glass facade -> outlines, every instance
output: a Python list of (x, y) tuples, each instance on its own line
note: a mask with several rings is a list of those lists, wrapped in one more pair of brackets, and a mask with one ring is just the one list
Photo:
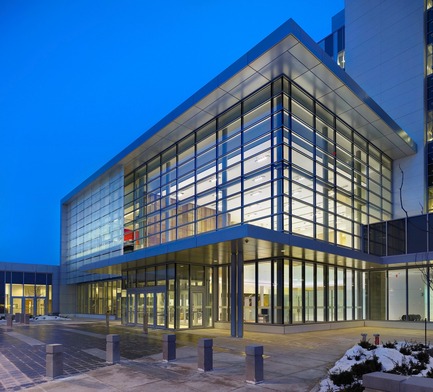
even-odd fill
[[(121, 303), (122, 307), (121, 318), (123, 324), (142, 325), (145, 321), (145, 315), (147, 315), (148, 326), (155, 328), (172, 328), (179, 329), (212, 327), (214, 321), (213, 298), (214, 300), (213, 278), (217, 271), (208, 266), (185, 264), (165, 264), (143, 268), (124, 270), (122, 280)], [(223, 319), (227, 319), (227, 313), (220, 313)]]
[(433, 214), (423, 214), (425, 215), (414, 216), (390, 221), (374, 223), (363, 227), (363, 251), (378, 256), (393, 256), (398, 255), (433, 251)]
[(7, 313), (15, 314), (20, 313), (30, 314), (32, 316), (48, 314), (52, 312), (53, 298), (53, 276), (49, 273), (23, 272), (10, 271), (0, 271), (0, 316), (3, 317)]
[(391, 215), (391, 160), (368, 141), (288, 79), (278, 78), (230, 109), (125, 176), (124, 187), (124, 252), (132, 251), (246, 223), (282, 232), (292, 233), (355, 249), (361, 249), (361, 225), (389, 219)]
[[(286, 259), (249, 263), (245, 263), (244, 274), (244, 321), (254, 323), (285, 324), (293, 324), (317, 322), (356, 320), (363, 319), (363, 314), (358, 310), (363, 307), (366, 296), (362, 271), (351, 269)], [(324, 284), (324, 276), (328, 276), (328, 284)]]
[(428, 268), (421, 265), (410, 268), (398, 268), (386, 270), (370, 271), (368, 279), (370, 287), (369, 295), (370, 299), (369, 304), (369, 313), (368, 318), (374, 320), (424, 321), (424, 319), (431, 321), (433, 316), (430, 309), (432, 299), (432, 292), (427, 281), (429, 275)]
[(123, 169), (115, 169), (111, 173), (89, 186), (72, 199), (68, 204), (63, 207), (63, 225), (62, 264), (65, 269), (67, 283), (77, 283), (93, 278), (90, 274), (81, 271), (81, 267), (93, 262), (122, 254), (123, 238)]
[(77, 308), (77, 312), (81, 314), (104, 314), (108, 313), (120, 317), (121, 280), (112, 280), (108, 281), (101, 281), (90, 283), (78, 284)]

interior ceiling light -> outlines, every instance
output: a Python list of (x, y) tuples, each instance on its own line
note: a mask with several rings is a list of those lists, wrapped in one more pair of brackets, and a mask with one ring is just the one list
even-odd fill
[(265, 178), (263, 176), (259, 176), (254, 179), (252, 180), (255, 182), (259, 182), (263, 180)]
[(259, 195), (263, 192), (259, 191), (256, 191), (252, 193), (249, 195), (253, 197)]
[(267, 155), (258, 157), (257, 158), (255, 161), (257, 163), (259, 163), (265, 161), (269, 159), (269, 155)]

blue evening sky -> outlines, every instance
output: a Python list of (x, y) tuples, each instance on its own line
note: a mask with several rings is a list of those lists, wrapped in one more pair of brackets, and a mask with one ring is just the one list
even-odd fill
[(331, 33), (331, 17), (344, 7), (344, 0), (274, 0), (270, 2), (253, 0), (187, 0), (181, 1), (111, 0), (38, 0), (1, 0), (0, 8), (0, 261), (58, 264), (60, 259), (60, 200), (139, 136), (288, 19), (292, 18), (316, 41)]

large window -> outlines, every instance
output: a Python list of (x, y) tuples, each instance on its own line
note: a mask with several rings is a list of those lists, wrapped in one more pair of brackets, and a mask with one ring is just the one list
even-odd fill
[[(357, 320), (363, 319), (362, 305), (365, 301), (365, 283), (362, 272), (351, 268), (337, 268), (327, 265), (310, 263), (297, 260), (281, 259), (283, 260), (248, 262), (244, 267), (244, 321), (254, 323), (291, 324), (332, 321)], [(354, 303), (358, 310), (354, 312)]]

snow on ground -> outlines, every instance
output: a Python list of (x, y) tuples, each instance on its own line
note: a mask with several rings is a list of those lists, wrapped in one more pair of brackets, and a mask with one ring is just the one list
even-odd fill
[[(343, 357), (335, 363), (334, 367), (329, 370), (328, 374), (338, 373), (350, 370), (354, 364), (363, 362), (376, 356), (382, 365), (382, 371), (391, 371), (396, 365), (409, 364), (411, 360), (414, 364), (419, 362), (414, 356), (419, 352), (413, 351), (413, 355), (404, 355), (400, 352), (400, 348), (405, 346), (410, 347), (413, 343), (403, 342), (395, 342), (395, 348), (387, 348), (382, 345), (377, 345), (377, 349), (369, 350), (363, 348), (358, 344), (347, 350)], [(330, 378), (328, 377), (320, 383), (320, 387), (319, 392), (324, 392), (339, 391), (340, 387), (334, 385)], [(426, 366), (428, 367), (416, 376), (426, 376), (429, 371), (433, 369), (433, 359), (430, 355), (430, 361)]]
[(47, 315), (44, 315), (40, 316), (36, 316), (29, 320), (34, 321), (54, 321), (71, 320), (71, 319), (66, 317), (60, 316), (53, 316)]

